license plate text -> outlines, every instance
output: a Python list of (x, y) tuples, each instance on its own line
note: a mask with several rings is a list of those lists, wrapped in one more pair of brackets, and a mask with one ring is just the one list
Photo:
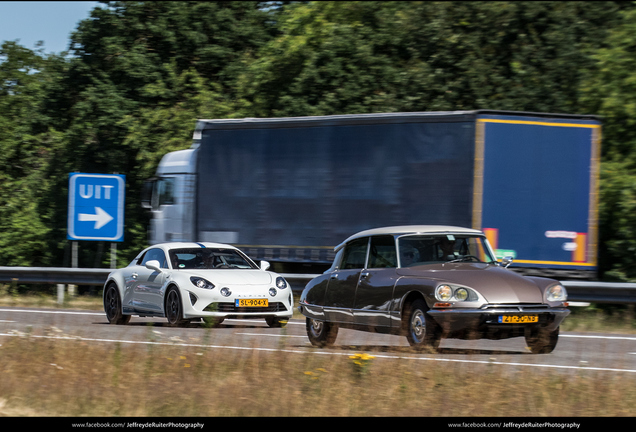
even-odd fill
[(502, 315), (498, 317), (498, 323), (510, 323), (514, 324), (519, 323), (534, 323), (538, 322), (538, 315)]

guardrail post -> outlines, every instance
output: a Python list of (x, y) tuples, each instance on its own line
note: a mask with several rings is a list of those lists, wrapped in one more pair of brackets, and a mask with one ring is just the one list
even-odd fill
[(72, 260), (71, 258), (72, 264), (72, 268), (77, 268), (78, 266), (78, 243), (75, 241), (73, 241), (72, 244)]
[(57, 303), (59, 304), (63, 304), (64, 300), (64, 296), (65, 286), (64, 284), (57, 284)]
[(112, 269), (116, 269), (117, 265), (117, 247), (116, 243), (112, 242), (111, 245), (110, 265), (111, 270)]
[(19, 293), (18, 290), (18, 278), (12, 278), (10, 289), (10, 293), (13, 298), (17, 297)]

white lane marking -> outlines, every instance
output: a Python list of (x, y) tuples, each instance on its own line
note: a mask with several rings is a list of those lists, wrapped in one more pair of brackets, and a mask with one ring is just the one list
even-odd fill
[[(44, 314), (58, 314), (81, 315), (86, 315), (99, 316), (106, 317), (104, 312), (77, 311), (59, 310), (40, 310), (18, 309), (0, 309), (0, 312), (12, 312)], [(247, 323), (245, 322), (254, 323), (262, 323), (264, 320), (237, 319), (228, 319), (227, 321), (240, 322)], [(304, 321), (296, 320), (289, 320), (287, 324), (305, 325)]]
[[(258, 320), (254, 319), (237, 319), (229, 318), (223, 321), (224, 323), (230, 321), (238, 323), (263, 323), (262, 319)], [(306, 325), (304, 321), (290, 319), (289, 321), (288, 319), (288, 324), (302, 325)]]
[(597, 339), (620, 340), (629, 340), (636, 341), (636, 337), (618, 336), (613, 336), (591, 335), (580, 335), (564, 334), (560, 334), (559, 337), (574, 338), (580, 338)]
[[(8, 333), (0, 333), (0, 336), (15, 337), (24, 337), (78, 341), (120, 343), (125, 344), (154, 345), (179, 346), (188, 347), (222, 349), (244, 350), (251, 350), (269, 352), (283, 352), (293, 354), (307, 354), (308, 350), (300, 350), (273, 348), (263, 348), (232, 346), (212, 345), (172, 342), (133, 341), (125, 340), (89, 338), (77, 336), (64, 336), (24, 335)], [(483, 360), (447, 359), (439, 358), (404, 356), (394, 355), (373, 354), (375, 358), (396, 359), (409, 359), (413, 360), (458, 363), (481, 364), (528, 367), (550, 369), (582, 370), (595, 371), (636, 373), (636, 369), (625, 369), (583, 366), (576, 366), (503, 362), (491, 360)], [(351, 353), (341, 353), (326, 351), (313, 351), (313, 353), (318, 355), (341, 356), (349, 356)]]
[(253, 333), (235, 333), (238, 335), (259, 336), (280, 337), (301, 338), (307, 338), (307, 336), (305, 335), (295, 335), (277, 334), (273, 334)]
[(0, 323), (15, 323), (15, 321), (7, 320), (0, 320)]
[(15, 309), (0, 309), (0, 312), (11, 312), (28, 313), (51, 314), (58, 314), (81, 315), (86, 315), (105, 316), (105, 313), (88, 312), (74, 311), (69, 311), (61, 310), (63, 311), (51, 310), (37, 310)]
[[(40, 313), (47, 314), (58, 314), (81, 315), (105, 316), (105, 312), (83, 311), (55, 310), (41, 310), (19, 309), (0, 309), (0, 312)], [(582, 335), (561, 333), (559, 337), (574, 338), (590, 338), (616, 340), (636, 340), (636, 336), (631, 337), (625, 336), (614, 336), (592, 335)], [(228, 319), (225, 321), (256, 323), (262, 323), (262, 320), (250, 319)], [(301, 325), (305, 325), (305, 321), (302, 319), (290, 319), (287, 324)]]
[[(18, 309), (0, 309), (0, 312), (12, 312), (35, 313), (82, 315), (105, 316), (105, 313), (91, 312), (71, 311), (63, 310), (59, 311), (55, 310), (40, 310)], [(561, 332), (560, 337), (573, 338), (603, 339), (612, 340), (629, 340), (636, 341), (636, 337), (618, 336), (586, 335), (565, 334)], [(614, 369), (595, 369), (595, 368), (559, 366), (519, 364), (513, 363), (483, 362), (485, 363), (529, 366), (542, 367), (572, 368), (577, 369), (612, 370)], [(245, 319), (241, 320), (233, 319), (229, 319), (226, 321), (240, 322), (261, 323), (261, 320), (255, 320)], [(480, 361), (440, 359), (432, 359), (442, 361), (452, 361), (474, 363), (480, 363)], [(287, 324), (306, 325), (302, 320), (289, 320)], [(265, 335), (261, 334), (239, 333), (246, 335), (272, 336), (279, 337), (283, 337), (278, 335)], [(287, 335), (287, 337), (294, 337), (303, 338), (307, 336), (299, 336)], [(622, 371), (633, 372), (632, 370), (615, 369), (617, 371)], [(15, 321), (0, 320), (0, 322), (10, 323)], [(103, 340), (94, 340), (97, 341), (113, 342), (105, 339)], [(17, 336), (13, 335), (0, 334), (0, 336)], [(636, 355), (636, 352), (630, 352), (629, 355)], [(136, 342), (128, 341), (125, 343), (134, 343)], [(66, 338), (69, 339), (78, 339), (76, 338)]]

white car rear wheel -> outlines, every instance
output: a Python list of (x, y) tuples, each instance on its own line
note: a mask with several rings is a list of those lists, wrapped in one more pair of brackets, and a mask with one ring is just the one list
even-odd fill
[(130, 315), (123, 315), (121, 301), (118, 289), (116, 283), (110, 283), (107, 287), (104, 296), (104, 309), (108, 320), (110, 324), (126, 325), (130, 320)]

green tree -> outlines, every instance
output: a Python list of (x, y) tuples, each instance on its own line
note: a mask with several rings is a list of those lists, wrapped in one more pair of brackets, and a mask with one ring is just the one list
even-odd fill
[(621, 23), (610, 30), (603, 47), (597, 50), (592, 57), (595, 61), (580, 89), (580, 97), (584, 106), (591, 112), (597, 113), (603, 120), (603, 153), (600, 207), (600, 245), (601, 271), (609, 278), (623, 281), (636, 279), (636, 96), (636, 41), (633, 36), (636, 29), (636, 9), (627, 9), (621, 13), (622, 19)]
[(608, 159), (621, 159), (628, 158), (634, 162), (634, 151), (636, 147), (636, 40), (633, 35), (636, 30), (636, 9), (625, 10), (622, 14), (623, 19), (621, 24), (611, 29), (603, 47), (596, 51), (592, 57), (595, 61), (580, 89), (581, 99), (587, 109), (602, 116), (604, 120), (604, 133), (603, 155)]
[[(52, 154), (47, 175), (52, 179), (46, 191), (50, 196), (45, 209), (52, 215), (51, 226), (55, 227), (50, 241), (59, 252), (60, 260), (68, 249), (66, 234), (66, 218), (68, 172), (118, 173), (127, 175), (125, 242), (119, 247), (122, 264), (146, 244), (147, 212), (140, 206), (140, 193), (144, 180), (152, 175), (160, 156), (172, 150), (189, 147), (196, 118), (201, 115), (229, 116), (237, 67), (241, 66), (240, 60), (245, 52), (256, 50), (273, 36), (271, 17), (276, 13), (261, 9), (260, 2), (105, 2), (91, 12), (91, 18), (81, 22), (71, 37), (70, 50), (75, 56), (67, 62), (63, 76), (49, 85), (44, 109), (49, 123), (63, 131), (64, 146)], [(81, 248), (89, 253), (81, 253), (79, 266), (92, 266), (100, 245), (82, 241)]]
[(58, 144), (59, 135), (54, 131), (44, 131), (37, 126), (42, 120), (41, 108), (45, 75), (41, 70), (45, 68), (47, 61), (41, 54), (22, 47), (15, 42), (4, 42), (0, 47), (0, 167), (0, 261), (4, 265), (42, 265), (52, 257), (46, 243), (46, 238), (50, 229), (46, 214), (42, 214), (40, 206), (42, 185), (47, 183), (45, 171), (48, 162), (50, 149)]
[(601, 175), (601, 190), (599, 214), (600, 224), (599, 259), (599, 266), (604, 280), (619, 281), (630, 281), (636, 279), (636, 174), (632, 161), (603, 161)]
[[(167, 102), (163, 102), (156, 106), (145, 107), (122, 118), (122, 124), (128, 132), (123, 143), (132, 153), (136, 153), (136, 166), (140, 177), (147, 178), (153, 175), (162, 157), (168, 152), (182, 149), (190, 146), (196, 118), (225, 118), (235, 115), (231, 105), (222, 93), (219, 85), (211, 85), (193, 69), (187, 70), (179, 74), (173, 64), (171, 78), (171, 85), (169, 89), (162, 83), (156, 83), (148, 85), (145, 91), (159, 96), (165, 93), (176, 93), (180, 95), (181, 100), (173, 104)], [(157, 145), (158, 140), (162, 145)]]
[[(77, 28), (70, 40), (71, 57), (46, 56), (6, 41), (0, 50), (0, 260), (7, 265), (69, 265), (66, 232), (68, 173), (76, 171), (126, 174), (127, 178), (126, 241), (119, 248), (121, 265), (145, 244), (148, 219), (139, 199), (142, 184), (166, 152), (189, 147), (196, 118), (309, 115), (379, 112), (488, 109), (602, 114), (604, 121), (601, 223), (601, 267), (615, 278), (636, 278), (628, 252), (636, 240), (632, 234), (631, 203), (636, 195), (633, 149), (636, 142), (634, 88), (636, 11), (632, 2), (466, 2), (253, 2), (162, 2), (101, 2)], [(82, 242), (81, 267), (101, 264), (99, 243)]]
[(246, 60), (247, 70), (241, 77), (240, 88), (244, 111), (248, 115), (268, 116), (354, 113), (380, 111), (422, 111), (478, 109), (567, 112), (579, 112), (578, 87), (584, 70), (593, 63), (588, 54), (601, 43), (607, 30), (618, 20), (619, 4), (611, 2), (453, 2), (314, 2), (291, 5), (281, 13), (279, 26), (282, 34), (268, 43), (256, 56)]

